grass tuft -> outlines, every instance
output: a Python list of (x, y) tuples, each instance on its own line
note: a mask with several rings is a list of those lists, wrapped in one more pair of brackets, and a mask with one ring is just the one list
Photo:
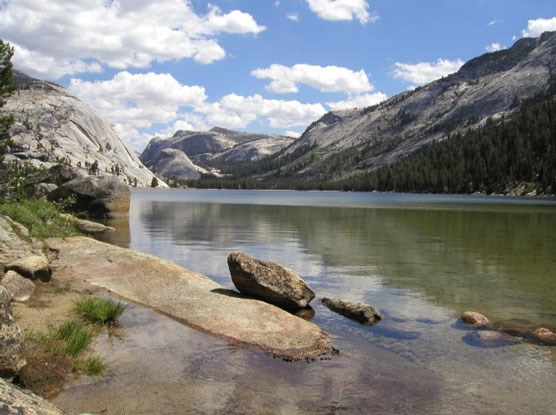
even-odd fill
[(44, 239), (50, 237), (64, 237), (81, 235), (73, 221), (68, 221), (60, 216), (61, 211), (53, 203), (42, 200), (24, 200), (17, 202), (0, 203), (0, 213), (10, 217), (15, 221), (25, 226), (29, 231), (29, 236)]
[(125, 305), (120, 302), (115, 302), (111, 300), (94, 297), (79, 300), (75, 303), (75, 307), (78, 314), (90, 321), (96, 323), (108, 324), (115, 323), (125, 309)]
[(88, 376), (98, 376), (104, 373), (107, 369), (107, 365), (99, 355), (92, 355), (85, 358), (79, 359), (75, 362), (73, 369), (75, 371), (84, 373)]
[(93, 334), (90, 328), (82, 322), (76, 321), (67, 321), (55, 331), (54, 336), (57, 339), (65, 342), (65, 346), (63, 350), (63, 354), (74, 356), (78, 355), (88, 347), (92, 343)]

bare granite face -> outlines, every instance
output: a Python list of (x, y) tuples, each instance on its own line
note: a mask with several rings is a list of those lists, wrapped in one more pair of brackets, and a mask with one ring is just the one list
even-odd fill
[(139, 158), (147, 165), (167, 177), (186, 178), (199, 178), (200, 174), (209, 172), (218, 175), (216, 170), (209, 171), (202, 167), (206, 162), (215, 163), (234, 163), (258, 160), (266, 156), (277, 153), (293, 143), (293, 138), (269, 134), (241, 132), (215, 127), (208, 131), (200, 132), (179, 130), (172, 137), (166, 138), (155, 137), (149, 143)]
[(20, 88), (7, 99), (1, 110), (1, 114), (8, 114), (14, 116), (14, 122), (7, 133), (13, 143), (10, 147), (10, 153), (5, 155), (5, 162), (19, 161), (31, 163), (36, 166), (51, 167), (61, 159), (66, 159), (74, 167), (80, 167), (86, 174), (91, 165), (96, 164), (98, 173), (112, 175), (132, 185), (137, 179), (137, 185), (148, 187), (154, 175), (149, 169), (144, 166), (135, 154), (118, 134), (112, 125), (83, 102), (72, 96), (59, 85), (34, 79), (16, 71), (13, 78)]
[[(458, 72), (413, 90), (401, 93), (375, 106), (330, 112), (311, 124), (305, 131), (286, 151), (285, 155), (291, 155), (295, 152), (306, 153), (293, 159), (291, 165), (294, 170), (308, 175), (317, 174), (324, 166), (341, 167), (349, 171), (367, 171), (396, 162), (428, 143), (446, 139), (450, 134), (458, 133), (509, 117), (519, 106), (520, 101), (545, 91), (556, 73), (556, 32), (547, 32), (538, 38), (523, 38), (516, 42), (511, 48), (483, 55), (467, 62)], [(345, 150), (349, 150), (358, 155), (352, 165), (337, 165), (336, 155)]]
[(267, 303), (245, 298), (234, 292), (226, 289), (203, 275), (185, 269), (177, 265), (148, 254), (121, 248), (83, 237), (61, 239), (55, 238), (46, 240), (49, 248), (57, 253), (58, 259), (52, 262), (55, 275), (83, 280), (95, 286), (103, 287), (122, 297), (164, 313), (190, 326), (233, 342), (259, 347), (270, 355), (289, 360), (311, 359), (338, 352), (328, 342), (329, 336), (315, 325)]

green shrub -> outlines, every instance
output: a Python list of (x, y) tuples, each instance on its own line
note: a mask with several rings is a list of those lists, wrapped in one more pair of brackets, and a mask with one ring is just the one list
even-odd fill
[(37, 200), (25, 200), (17, 202), (0, 203), (0, 213), (10, 217), (15, 221), (20, 223), (26, 227), (29, 231), (30, 236), (42, 239), (50, 237), (61, 237), (76, 236), (82, 234), (76, 229), (76, 224), (72, 221), (68, 221), (60, 216), (60, 210), (53, 204), (47, 201)]
[(120, 302), (115, 302), (111, 300), (93, 297), (80, 300), (75, 303), (76, 311), (84, 318), (92, 322), (106, 324), (114, 323), (121, 315), (125, 309), (125, 305)]

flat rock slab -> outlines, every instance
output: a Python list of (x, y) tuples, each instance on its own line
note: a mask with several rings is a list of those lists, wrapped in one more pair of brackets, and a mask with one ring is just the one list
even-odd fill
[(269, 304), (257, 300), (247, 299), (221, 286), (203, 275), (185, 269), (177, 265), (148, 254), (121, 248), (84, 237), (47, 239), (47, 244), (53, 250), (58, 252), (58, 259), (52, 262), (55, 274), (82, 279), (93, 285), (103, 287), (122, 297), (162, 312), (197, 329), (240, 343), (259, 347), (271, 355), (289, 360), (310, 359), (337, 352), (328, 342), (329, 336), (317, 326)]

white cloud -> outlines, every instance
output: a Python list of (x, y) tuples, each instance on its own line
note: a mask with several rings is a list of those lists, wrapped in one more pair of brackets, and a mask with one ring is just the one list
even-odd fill
[(289, 128), (307, 125), (324, 114), (327, 110), (320, 104), (302, 103), (295, 100), (283, 100), (265, 99), (261, 95), (243, 96), (235, 94), (229, 94), (214, 102), (208, 102), (204, 87), (180, 84), (171, 74), (132, 74), (124, 70), (109, 80), (92, 82), (78, 79), (71, 79), (68, 91), (88, 103), (113, 124), (123, 137), (129, 140), (135, 150), (142, 150), (152, 134), (146, 131), (157, 126), (163, 136), (171, 135), (178, 129), (206, 130), (215, 125), (230, 128), (244, 128), (255, 121), (273, 128)]
[(497, 24), (498, 23), (496, 18), (494, 19), (488, 23), (488, 26), (493, 26)]
[(217, 102), (209, 104), (196, 110), (205, 114), (209, 124), (230, 128), (243, 128), (252, 122), (258, 119), (264, 119), (271, 128), (286, 128), (307, 125), (327, 112), (321, 104), (302, 103), (296, 100), (285, 100), (265, 99), (261, 95), (257, 94), (250, 96), (243, 96), (235, 94), (230, 94), (223, 97)]
[(131, 74), (127, 72), (120, 72), (112, 80), (91, 82), (77, 79), (72, 79), (68, 88), (69, 92), (91, 105), (102, 115), (114, 124), (123, 137), (129, 139), (134, 148), (141, 149), (148, 140), (148, 136), (140, 129), (147, 129), (156, 124), (163, 124), (175, 121), (178, 116), (178, 112), (181, 107), (196, 107), (202, 105), (206, 98), (205, 91), (203, 87), (182, 85), (169, 74), (157, 74), (153, 73), (141, 74)]
[(287, 130), (289, 131), (285, 131), (284, 135), (287, 137), (293, 138), (295, 139), (300, 137), (302, 133), (295, 131)]
[(367, 0), (305, 0), (311, 10), (318, 15), (321, 19), (333, 21), (343, 21), (357, 19), (362, 24), (375, 21), (379, 18), (377, 14), (369, 12), (368, 8), (369, 8)]
[(313, 87), (323, 92), (344, 92), (349, 94), (367, 92), (374, 90), (366, 74), (363, 70), (356, 72), (346, 68), (334, 66), (328, 66), (324, 67), (313, 65), (299, 64), (289, 67), (277, 64), (273, 64), (269, 67), (264, 69), (262, 68), (255, 69), (251, 74), (260, 79), (271, 79), (270, 83), (265, 89), (275, 93), (297, 93), (301, 84)]
[(254, 18), (250, 14), (236, 10), (233, 11), (227, 14), (223, 14), (219, 8), (211, 5), (209, 13), (206, 18), (206, 28), (213, 33), (225, 33), (244, 34), (248, 33), (257, 34), (265, 30), (266, 28), (257, 24)]
[(498, 51), (504, 48), (500, 43), (496, 42), (486, 46), (485, 49), (485, 50), (489, 52), (493, 52)]
[(14, 64), (25, 69), (32, 75), (56, 79), (62, 75), (81, 72), (98, 71), (99, 64), (121, 69), (132, 67), (147, 67), (154, 61), (180, 60), (188, 57), (200, 63), (210, 63), (224, 58), (226, 54), (215, 38), (220, 33), (243, 34), (257, 34), (266, 28), (257, 24), (251, 15), (237, 10), (225, 14), (213, 5), (207, 15), (202, 16), (195, 13), (187, 0), (160, 0), (156, 2), (129, 0), (110, 1), (102, 0), (52, 0), (46, 1), (22, 0), (9, 2), (0, 8), (0, 26), (2, 30), (2, 38), (15, 46)]
[(292, 14), (287, 14), (286, 18), (287, 17), (290, 20), (294, 22), (300, 22), (300, 20), (299, 15), (295, 13), (290, 13)]
[(396, 63), (395, 62), (394, 77), (415, 84), (420, 85), (428, 83), (457, 71), (465, 63), (459, 59), (452, 61), (444, 59), (439, 59), (435, 62), (424, 62), (416, 64)]
[(556, 17), (548, 18), (549, 19), (541, 18), (533, 20), (528, 20), (528, 24), (527, 29), (522, 31), (522, 37), (536, 37), (540, 36), (543, 32), (548, 31), (556, 31)]
[(370, 106), (375, 105), (387, 99), (388, 97), (386, 94), (379, 92), (375, 93), (369, 94), (364, 94), (348, 98), (350, 99), (334, 102), (328, 102), (327, 105), (331, 110), (340, 110), (358, 108), (362, 108)]

